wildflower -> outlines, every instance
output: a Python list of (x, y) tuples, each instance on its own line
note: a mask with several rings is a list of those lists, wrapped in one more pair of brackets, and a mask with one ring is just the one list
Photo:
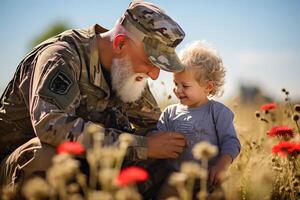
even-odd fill
[(263, 111), (266, 111), (271, 110), (276, 108), (278, 106), (274, 103), (267, 103), (269, 104), (262, 105), (260, 109)]
[(218, 150), (216, 146), (210, 144), (209, 142), (204, 141), (197, 144), (193, 147), (193, 154), (196, 159), (209, 159), (214, 156), (218, 153)]
[(277, 144), (273, 146), (272, 151), (273, 154), (277, 154), (283, 157), (287, 156), (288, 155), (298, 155), (299, 152), (300, 154), (300, 144), (288, 141), (282, 141)]
[(119, 175), (117, 177), (116, 181), (118, 186), (124, 186), (129, 185), (136, 182), (142, 182), (148, 179), (148, 172), (144, 169), (140, 167), (135, 166), (131, 166), (131, 167), (126, 168), (122, 170), (121, 171)]
[(293, 137), (294, 133), (293, 134), (293, 129), (287, 126), (275, 126), (271, 128), (267, 133), (270, 137), (278, 136), (286, 138), (291, 137)]
[(57, 154), (66, 153), (71, 154), (78, 155), (82, 154), (85, 150), (85, 149), (80, 143), (76, 142), (66, 141), (68, 142), (65, 142), (59, 145), (57, 149)]

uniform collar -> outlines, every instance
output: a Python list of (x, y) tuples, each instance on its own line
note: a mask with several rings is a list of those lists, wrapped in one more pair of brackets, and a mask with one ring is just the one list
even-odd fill
[(107, 95), (108, 99), (110, 95), (110, 88), (107, 83), (104, 76), (102, 69), (101, 64), (99, 57), (97, 42), (97, 34), (103, 33), (109, 31), (97, 24), (94, 25), (88, 28), (88, 36), (91, 38), (90, 43), (90, 55), (89, 72), (90, 82), (97, 87), (101, 88)]

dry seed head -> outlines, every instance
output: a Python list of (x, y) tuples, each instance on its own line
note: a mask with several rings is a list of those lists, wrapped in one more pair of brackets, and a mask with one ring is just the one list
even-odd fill
[[(77, 160), (70, 158), (67, 159), (63, 161), (65, 162), (55, 163), (51, 166), (47, 172), (47, 179), (50, 185), (54, 187), (55, 188), (60, 187), (59, 184), (61, 181), (64, 182), (71, 179), (72, 178), (79, 172), (79, 165), (81, 164)], [(59, 154), (62, 155), (64, 154)]]
[(168, 181), (170, 185), (174, 186), (179, 185), (183, 185), (187, 179), (187, 175), (183, 173), (177, 172), (173, 172), (175, 173), (172, 173)]
[(194, 162), (183, 162), (181, 165), (181, 169), (180, 171), (185, 174), (189, 177), (193, 177), (194, 178), (199, 176), (200, 168), (199, 164), (198, 164)]
[(87, 132), (91, 134), (98, 133), (96, 132), (104, 133), (104, 128), (102, 126), (94, 124), (95, 123), (90, 123), (87, 128)]
[(292, 183), (294, 187), (298, 187), (299, 185), (299, 181), (298, 180), (294, 180)]
[(294, 114), (292, 117), (293, 121), (298, 121), (299, 119), (299, 114)]
[(115, 177), (116, 179), (117, 171), (112, 168), (103, 168), (105, 169), (101, 169), (99, 173), (99, 183), (100, 181), (102, 188), (103, 186), (103, 189), (107, 188), (111, 188), (114, 183)]
[(218, 190), (214, 190), (213, 193), (210, 193), (208, 198), (212, 200), (216, 200), (225, 199), (224, 192), (225, 191), (223, 191), (219, 189), (220, 190), (216, 189)]
[(68, 200), (84, 200), (82, 196), (78, 193), (74, 193), (76, 194), (68, 194)]
[(0, 198), (2, 198), (4, 200), (14, 200), (15, 198), (15, 188), (12, 186), (6, 185), (2, 187), (0, 187), (1, 190), (0, 195), (1, 195)]
[(115, 195), (115, 199), (118, 200), (141, 200), (142, 198), (140, 194), (132, 188), (126, 187), (124, 188), (123, 188), (117, 191)]
[(261, 112), (257, 111), (255, 113), (256, 118), (260, 118), (260, 113)]
[(28, 199), (44, 199), (48, 197), (49, 197), (49, 193), (50, 189), (48, 184), (47, 184), (45, 180), (39, 177), (35, 177), (37, 178), (33, 178), (27, 181), (23, 187), (22, 190), (23, 195)]
[(105, 129), (101, 126), (93, 123), (89, 123), (91, 124), (88, 124), (88, 126), (86, 130), (87, 130), (87, 134), (88, 132), (92, 137), (94, 141), (100, 142), (104, 140), (105, 133), (104, 135)]
[(201, 190), (198, 194), (198, 199), (202, 200), (203, 199), (207, 199), (207, 194), (208, 196), (207, 191)]
[(285, 187), (283, 186), (282, 185), (279, 189), (280, 193), (284, 193), (285, 191)]
[(287, 97), (286, 96), (285, 101), (289, 101), (289, 98)]
[(206, 169), (200, 168), (199, 175), (200, 179), (207, 179), (208, 175), (208, 170)]
[(270, 123), (269, 122), (268, 120), (264, 118), (260, 118), (260, 120), (266, 123)]
[(100, 157), (99, 162), (100, 160), (100, 165), (103, 167), (112, 167), (115, 163), (115, 161), (117, 157), (118, 155), (119, 157), (120, 151), (113, 147), (104, 147), (106, 148), (102, 148), (100, 153)]
[(59, 155), (55, 155), (52, 159), (52, 162), (55, 166), (56, 164), (59, 165), (61, 164), (64, 163), (71, 158), (71, 155), (69, 154), (57, 154)]
[(296, 112), (300, 112), (300, 104), (296, 104), (295, 106), (294, 104), (294, 109)]
[(165, 200), (181, 200), (177, 197), (173, 196), (171, 197), (169, 197)]
[[(98, 199), (105, 200), (113, 200), (113, 198), (112, 194), (109, 194), (111, 193), (105, 191), (93, 190), (90, 194), (88, 198), (90, 200), (100, 200)], [(99, 198), (100, 197), (102, 198)]]
[(287, 193), (291, 193), (292, 191), (291, 187), (289, 186), (288, 185), (285, 189)]
[(84, 175), (80, 173), (77, 173), (76, 175), (76, 179), (79, 185), (84, 186), (86, 185), (87, 181), (87, 177)]
[(78, 193), (80, 189), (79, 185), (76, 183), (72, 183), (68, 185), (67, 188), (68, 193)]
[(193, 148), (193, 154), (195, 158), (200, 160), (201, 159), (209, 159), (217, 155), (218, 151), (217, 147), (213, 145), (212, 146), (209, 142), (203, 141), (204, 142), (197, 143)]
[(122, 144), (122, 143), (128, 146), (129, 146), (133, 143), (134, 139), (132, 135), (128, 133), (122, 133), (121, 135), (120, 133), (119, 140), (121, 144)]

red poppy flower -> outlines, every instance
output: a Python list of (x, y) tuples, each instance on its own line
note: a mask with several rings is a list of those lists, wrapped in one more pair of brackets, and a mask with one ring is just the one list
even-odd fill
[(300, 143), (297, 143), (293, 145), (290, 150), (292, 153), (300, 153)]
[(274, 103), (267, 103), (269, 104), (262, 105), (260, 109), (263, 111), (272, 110), (270, 109), (274, 109), (278, 106)]
[(131, 167), (126, 168), (122, 170), (121, 171), (116, 180), (118, 186), (125, 186), (129, 185), (133, 183), (140, 182), (142, 182), (148, 179), (148, 172), (143, 168), (135, 166), (131, 166)]
[(61, 144), (57, 147), (57, 154), (66, 153), (77, 155), (78, 155), (82, 154), (85, 150), (85, 149), (80, 143), (76, 142), (66, 141), (68, 142), (65, 142)]
[(279, 155), (284, 157), (288, 155), (293, 155), (295, 156), (299, 154), (300, 152), (300, 143), (298, 143), (287, 141), (282, 141), (277, 144), (273, 146), (272, 150), (273, 154), (279, 154)]
[(275, 126), (271, 128), (267, 133), (270, 137), (278, 136), (287, 138), (289, 137), (293, 137), (294, 133), (293, 134), (293, 129), (287, 126)]

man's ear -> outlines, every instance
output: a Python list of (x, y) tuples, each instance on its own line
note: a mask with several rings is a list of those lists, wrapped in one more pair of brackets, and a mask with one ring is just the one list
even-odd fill
[(113, 47), (116, 52), (121, 52), (121, 51), (125, 44), (126, 40), (126, 36), (123, 34), (119, 34), (115, 36), (113, 42)]

